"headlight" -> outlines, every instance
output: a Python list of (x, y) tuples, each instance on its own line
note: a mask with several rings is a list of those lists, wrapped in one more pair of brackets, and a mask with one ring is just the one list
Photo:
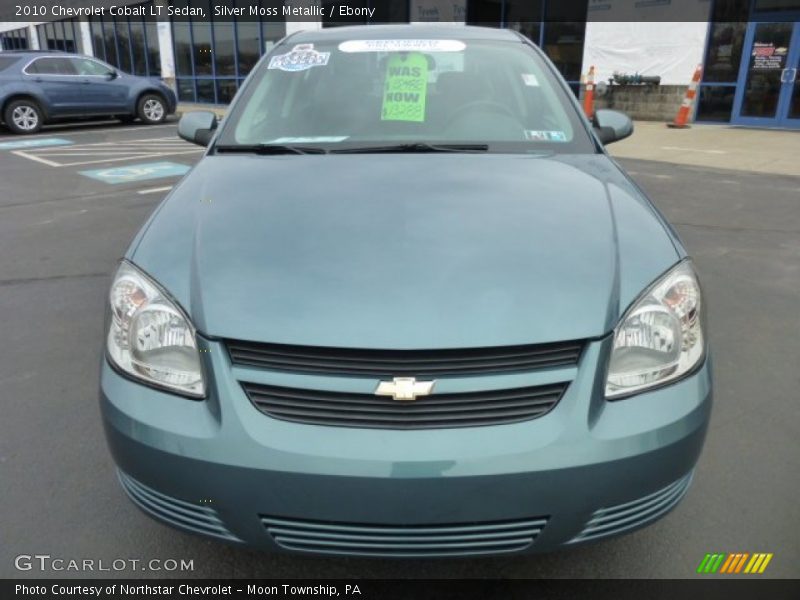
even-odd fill
[(627, 312), (614, 331), (614, 341), (607, 376), (605, 391), (606, 397), (611, 399), (632, 394), (679, 378), (690, 371), (704, 359), (705, 343), (703, 330), (701, 290), (691, 261), (685, 260), (675, 267), (648, 289)]
[(122, 262), (114, 278), (109, 295), (111, 317), (107, 340), (108, 356), (118, 368), (136, 378), (150, 384), (195, 397), (202, 397), (206, 394), (194, 328), (186, 315), (145, 275), (128, 262)]

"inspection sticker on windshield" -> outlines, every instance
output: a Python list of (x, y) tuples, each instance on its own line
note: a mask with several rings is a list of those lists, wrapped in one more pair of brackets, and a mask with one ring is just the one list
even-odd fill
[(530, 141), (553, 142), (567, 142), (567, 135), (562, 131), (551, 131), (525, 130), (526, 138)]
[(404, 121), (423, 122), (425, 118), (425, 111), (428, 75), (428, 63), (426, 57), (419, 53), (411, 53), (406, 55), (392, 55), (387, 62), (381, 120), (386, 121)]
[(340, 43), (338, 47), (340, 51), (348, 53), (367, 52), (410, 52), (414, 51), (431, 52), (459, 52), (464, 50), (466, 46), (462, 41), (447, 39), (387, 39), (385, 40), (351, 40)]
[(313, 67), (320, 66), (327, 66), (331, 52), (319, 52), (313, 49), (313, 44), (299, 44), (293, 47), (291, 51), (285, 54), (273, 56), (269, 62), (268, 69), (278, 69), (289, 72), (295, 72), (307, 70)]
[(520, 76), (522, 76), (523, 83), (527, 86), (534, 87), (538, 87), (539, 83), (537, 78), (534, 74), (530, 73), (524, 73)]

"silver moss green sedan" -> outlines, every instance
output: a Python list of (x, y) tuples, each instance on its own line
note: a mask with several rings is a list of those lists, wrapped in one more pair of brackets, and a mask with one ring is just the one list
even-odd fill
[[(187, 113), (178, 126), (181, 137), (208, 147), (204, 157), (168, 196), (137, 235), (112, 279), (99, 395), (109, 444), (126, 495), (147, 514), (180, 529), (262, 549), (321, 554), (408, 557), (545, 552), (632, 531), (665, 516), (687, 493), (709, 422), (712, 386), (703, 299), (694, 266), (676, 234), (643, 193), (605, 152), (604, 145), (633, 133), (627, 116), (603, 109), (587, 121), (566, 83), (539, 49), (511, 30), (406, 25), (339, 28), (294, 34), (279, 42), (251, 73), (221, 123), (210, 112)], [(677, 513), (670, 527), (689, 528)]]

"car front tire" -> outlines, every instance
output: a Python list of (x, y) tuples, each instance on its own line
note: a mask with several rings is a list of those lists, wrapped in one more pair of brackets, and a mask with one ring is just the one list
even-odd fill
[(44, 118), (44, 113), (37, 103), (31, 100), (23, 99), (10, 102), (5, 110), (3, 115), (6, 126), (14, 133), (19, 134), (32, 134), (37, 132), (41, 129)]
[(164, 122), (167, 116), (167, 107), (164, 98), (156, 94), (145, 94), (139, 100), (137, 104), (137, 115), (141, 121), (147, 124), (158, 124)]

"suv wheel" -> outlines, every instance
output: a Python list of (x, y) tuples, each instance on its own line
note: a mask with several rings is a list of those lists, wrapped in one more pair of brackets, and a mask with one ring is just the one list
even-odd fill
[(167, 113), (166, 104), (164, 100), (161, 96), (154, 94), (145, 94), (139, 101), (137, 107), (137, 115), (145, 124), (156, 124), (161, 123), (166, 119)]
[(7, 127), (13, 132), (19, 134), (30, 134), (38, 132), (41, 128), (43, 121), (43, 113), (39, 106), (32, 100), (23, 99), (11, 102), (6, 108), (4, 114), (4, 120)]

